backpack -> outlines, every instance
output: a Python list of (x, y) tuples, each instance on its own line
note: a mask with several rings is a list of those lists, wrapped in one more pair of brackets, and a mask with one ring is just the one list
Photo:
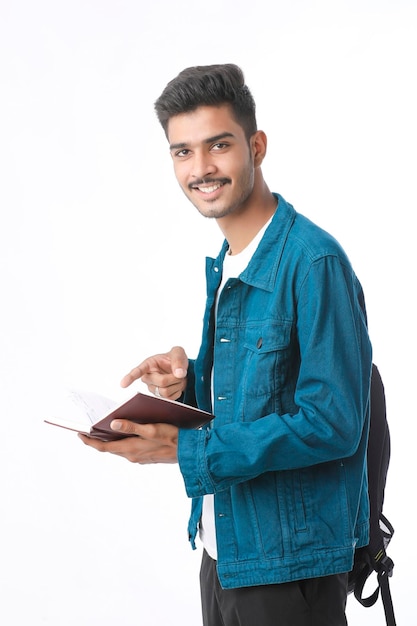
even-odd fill
[[(386, 549), (394, 533), (394, 529), (382, 512), (385, 486), (390, 457), (390, 437), (386, 413), (385, 393), (383, 383), (378, 369), (373, 363), (372, 368), (370, 398), (370, 425), (367, 456), (368, 478), (368, 488), (370, 507), (370, 540), (367, 546), (356, 549), (354, 557), (354, 565), (348, 580), (348, 593), (353, 592), (357, 600), (365, 607), (369, 607), (375, 604), (378, 598), (380, 589), (385, 613), (386, 622), (387, 626), (395, 626), (395, 619), (388, 578), (392, 576), (394, 564), (391, 558), (387, 556)], [(373, 572), (377, 572), (377, 587), (369, 597), (363, 598), (363, 592), (365, 584)]]

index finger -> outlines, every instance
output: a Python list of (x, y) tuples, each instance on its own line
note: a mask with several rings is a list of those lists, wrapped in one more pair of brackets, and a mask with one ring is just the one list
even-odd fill
[(170, 359), (165, 355), (155, 355), (144, 360), (142, 363), (135, 367), (127, 374), (123, 377), (120, 383), (122, 387), (126, 387), (146, 374), (151, 373), (156, 373), (161, 374), (170, 373), (171, 369)]
[(121, 387), (126, 388), (124, 387), (128, 387), (131, 384), (136, 380), (141, 378), (146, 372), (146, 371), (141, 365), (134, 368), (127, 374), (123, 377), (120, 383)]

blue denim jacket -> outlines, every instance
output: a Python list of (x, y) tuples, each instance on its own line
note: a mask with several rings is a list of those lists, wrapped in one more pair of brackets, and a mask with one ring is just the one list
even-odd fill
[[(189, 534), (193, 548), (201, 513), (202, 495), (214, 493), (219, 579), (224, 588), (276, 583), (349, 571), (352, 566), (354, 548), (368, 543), (368, 514), (366, 451), (369, 420), (369, 397), (371, 354), (362, 289), (343, 250), (335, 239), (294, 210), (282, 197), (277, 195), (278, 209), (250, 263), (238, 279), (229, 279), (219, 298), (216, 328), (213, 307), (222, 272), (222, 263), (228, 246), (225, 242), (217, 260), (207, 258), (207, 299), (201, 348), (196, 361), (190, 361), (188, 384), (184, 401), (214, 412), (215, 418), (209, 428), (195, 431), (179, 430), (178, 458), (187, 493), (193, 500)], [(211, 373), (214, 359), (214, 408), (211, 404)]]

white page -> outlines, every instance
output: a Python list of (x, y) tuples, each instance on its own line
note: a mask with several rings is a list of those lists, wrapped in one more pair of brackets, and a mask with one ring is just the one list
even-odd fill
[(118, 402), (93, 392), (75, 389), (68, 389), (57, 402), (52, 411), (51, 415), (45, 417), (45, 421), (53, 423), (76, 431), (88, 433), (92, 425), (102, 419), (118, 406)]

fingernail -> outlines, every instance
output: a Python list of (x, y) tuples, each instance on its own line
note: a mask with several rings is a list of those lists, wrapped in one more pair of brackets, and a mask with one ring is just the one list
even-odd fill
[(117, 420), (113, 420), (110, 425), (113, 430), (121, 430), (122, 426), (122, 422)]
[(174, 375), (178, 378), (183, 378), (186, 376), (187, 372), (182, 368), (178, 368), (174, 371)]

